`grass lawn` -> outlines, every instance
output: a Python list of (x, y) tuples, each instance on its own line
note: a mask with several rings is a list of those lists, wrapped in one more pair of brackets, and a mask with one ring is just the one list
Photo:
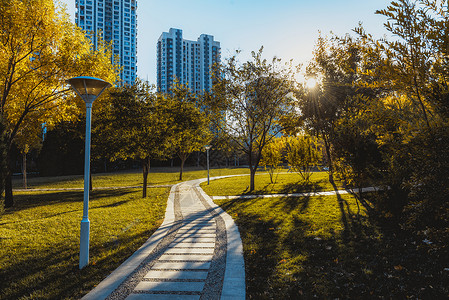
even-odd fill
[[(91, 191), (89, 214), (91, 224), (90, 245), (90, 265), (79, 271), (79, 241), (83, 191), (15, 192), (15, 206), (0, 216), (0, 292), (0, 299), (79, 299), (115, 269), (146, 241), (163, 221), (169, 188), (153, 188), (148, 191), (149, 198), (141, 199), (141, 189), (97, 190)], [(94, 175), (94, 186), (142, 185), (141, 173), (137, 171), (112, 174), (102, 174)], [(30, 178), (30, 185), (36, 188), (75, 187), (82, 187), (82, 176), (69, 176), (65, 177)], [(173, 184), (178, 182), (178, 169), (173, 168), (169, 170), (154, 169), (150, 176), (150, 184)], [(211, 169), (211, 175), (216, 176), (247, 172), (247, 169)], [(186, 169), (184, 180), (200, 178), (207, 176), (207, 171)], [(20, 187), (20, 179), (16, 186)]]
[(313, 192), (334, 190), (331, 184), (328, 180), (328, 172), (314, 172), (311, 177), (309, 183), (305, 184), (297, 173), (280, 173), (273, 178), (274, 183), (271, 183), (269, 175), (262, 171), (255, 174), (255, 189), (253, 192), (249, 192), (249, 176), (243, 176), (233, 177), (217, 180), (210, 181), (210, 185), (203, 183), (201, 186), (208, 195), (221, 196), (231, 195), (252, 194), (258, 195), (261, 194), (293, 193), (304, 192)]
[[(141, 186), (143, 183), (142, 173), (140, 169), (119, 172), (113, 173), (98, 173), (92, 175), (92, 183), (94, 188), (99, 187), (135, 186)], [(74, 175), (72, 176), (44, 177), (32, 177), (28, 179), (28, 188), (83, 188), (83, 175)], [(152, 168), (148, 177), (148, 185), (162, 185), (173, 184), (179, 182), (179, 168)], [(248, 168), (222, 168), (218, 169), (214, 168), (210, 170), (210, 177), (236, 174), (245, 174), (249, 173)], [(185, 168), (183, 176), (183, 181), (207, 177), (207, 170), (192, 168)], [(13, 188), (21, 189), (23, 186), (22, 178), (15, 178), (13, 181)]]
[(169, 189), (165, 188), (151, 189), (150, 197), (143, 199), (139, 190), (92, 191), (91, 196), (89, 216), (91, 224), (90, 251), (90, 265), (82, 270), (78, 269), (79, 255), (80, 221), (82, 217), (83, 192), (20, 193), (15, 195), (16, 206), (1, 216), (0, 225), (1, 246), (0, 255), (1, 299), (78, 299), (91, 289), (143, 244), (162, 222)]
[[(246, 273), (247, 299), (376, 299), (380, 298), (401, 299), (446, 299), (449, 295), (448, 272), (443, 269), (448, 266), (447, 254), (434, 251), (437, 241), (432, 244), (423, 243), (423, 239), (369, 217), (363, 208), (357, 216), (357, 205), (352, 195), (343, 195), (339, 197), (331, 196), (268, 198), (222, 200), (215, 201), (233, 217), (239, 228), (243, 243)], [(448, 245), (441, 244), (439, 249), (444, 249)], [(226, 189), (223, 183), (221, 189)]]

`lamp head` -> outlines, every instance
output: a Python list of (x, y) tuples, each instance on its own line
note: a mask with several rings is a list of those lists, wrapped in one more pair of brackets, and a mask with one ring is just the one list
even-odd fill
[(204, 146), (206, 150), (212, 149), (211, 148), (212, 146), (211, 145), (207, 145), (205, 146)]
[(79, 96), (83, 99), (86, 104), (92, 104), (94, 100), (100, 96), (105, 89), (111, 86), (111, 84), (105, 81), (98, 78), (85, 76), (81, 76), (79, 77), (75, 77), (67, 80), (67, 81)]

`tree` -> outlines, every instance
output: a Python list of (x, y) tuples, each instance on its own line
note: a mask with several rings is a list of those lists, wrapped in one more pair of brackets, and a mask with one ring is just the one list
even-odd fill
[(312, 168), (320, 164), (321, 160), (321, 150), (318, 145), (316, 141), (313, 137), (306, 135), (301, 135), (296, 137), (289, 137), (286, 142), (287, 154), (287, 160), (289, 165), (294, 172), (298, 173), (305, 182), (308, 183), (312, 174)]
[(25, 122), (21, 129), (17, 132), (14, 143), (22, 155), (22, 166), (23, 182), (23, 186), (26, 190), (27, 186), (27, 156), (30, 151), (34, 149), (37, 150), (42, 147), (43, 136), (42, 123), (39, 122), (39, 118), (29, 118), (35, 121), (34, 125), (30, 122)]
[(143, 197), (147, 197), (147, 185), (151, 159), (159, 159), (164, 158), (168, 155), (169, 141), (169, 137), (171, 137), (170, 124), (174, 123), (174, 116), (170, 115), (169, 102), (166, 98), (161, 95), (157, 96), (153, 91), (153, 87), (144, 82), (137, 81), (135, 85), (131, 86), (126, 85), (109, 91), (109, 97), (105, 97), (107, 102), (101, 107), (94, 117), (93, 151), (98, 158), (102, 154), (111, 160), (132, 158), (131, 159), (140, 160), (142, 165), (143, 187)]
[(172, 116), (171, 118), (173, 122), (169, 128), (171, 135), (170, 140), (171, 146), (180, 159), (181, 161), (179, 180), (182, 180), (183, 170), (185, 162), (191, 153), (195, 151), (200, 151), (211, 139), (209, 118), (206, 115), (205, 111), (201, 110), (198, 106), (199, 103), (196, 98), (189, 90), (187, 86), (176, 83), (172, 90), (172, 94), (166, 96), (171, 99), (170, 103), (169, 112)]
[(214, 125), (221, 134), (225, 134), (235, 141), (239, 149), (247, 155), (250, 171), (250, 192), (255, 189), (255, 175), (261, 159), (264, 147), (276, 136), (281, 132), (282, 127), (279, 121), (284, 116), (297, 114), (293, 107), (294, 98), (289, 95), (295, 88), (294, 74), (296, 70), (290, 63), (282, 64), (280, 59), (274, 57), (271, 63), (262, 58), (263, 48), (256, 52), (252, 52), (252, 59), (242, 64), (238, 63), (236, 55), (230, 58), (215, 74), (220, 74), (215, 78), (216, 82), (213, 88), (214, 96), (209, 99), (208, 105), (214, 115)]
[[(56, 7), (52, 0), (35, 0), (31, 1), (9, 0), (2, 0), (0, 4), (0, 63), (0, 113), (5, 125), (4, 132), (6, 144), (6, 157), (8, 161), (9, 153), (18, 133), (28, 121), (34, 124), (38, 122), (45, 123), (50, 127), (63, 118), (67, 120), (77, 118), (84, 107), (79, 99), (73, 101), (74, 95), (65, 83), (65, 79), (86, 74), (99, 77), (110, 82), (115, 82), (117, 70), (111, 63), (111, 53), (106, 46), (101, 44), (98, 50), (94, 50), (90, 42), (79, 28), (70, 22), (68, 16), (63, 9)], [(13, 205), (11, 178), (11, 172), (7, 171), (6, 178), (5, 206), (9, 207)]]
[(279, 137), (280, 138), (275, 138), (266, 145), (262, 152), (262, 158), (259, 164), (269, 169), (268, 170), (270, 177), (270, 182), (273, 183), (274, 172), (279, 170), (279, 165), (281, 164), (283, 156), (283, 152), (285, 147), (285, 143), (284, 139)]

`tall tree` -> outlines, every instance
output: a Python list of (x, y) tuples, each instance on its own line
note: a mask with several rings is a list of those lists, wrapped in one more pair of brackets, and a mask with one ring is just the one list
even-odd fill
[(260, 165), (265, 167), (268, 171), (270, 178), (270, 182), (273, 183), (274, 173), (276, 170), (279, 174), (280, 166), (282, 161), (284, 148), (285, 148), (285, 139), (281, 137), (275, 138), (265, 146), (262, 152), (262, 158), (260, 162)]
[[(83, 32), (75, 25), (70, 22), (67, 14), (61, 7), (55, 7), (53, 0), (1, 0), (0, 5), (0, 29), (2, 33), (0, 37), (0, 113), (5, 125), (4, 131), (6, 146), (6, 156), (8, 160), (10, 150), (17, 134), (26, 123), (45, 122), (49, 128), (59, 120), (63, 119), (67, 120), (76, 118), (84, 107), (80, 100), (73, 100), (74, 93), (70, 92), (65, 82), (66, 79), (76, 76), (85, 75), (95, 76), (111, 82), (115, 82), (117, 70), (111, 63), (111, 52), (104, 46), (100, 46), (97, 50), (93, 50), (92, 45)], [(13, 205), (11, 175), (9, 171), (6, 177), (5, 206), (9, 207)]]
[(220, 72), (216, 72), (216, 83), (213, 88), (215, 96), (209, 100), (216, 116), (214, 118), (216, 127), (220, 133), (227, 134), (247, 156), (250, 170), (250, 192), (255, 189), (255, 175), (261, 159), (264, 147), (276, 136), (281, 132), (282, 128), (279, 121), (283, 116), (296, 114), (293, 106), (294, 98), (288, 95), (296, 88), (294, 79), (297, 69), (289, 63), (283, 64), (280, 59), (274, 57), (270, 63), (262, 57), (263, 47), (257, 52), (252, 52), (252, 59), (242, 64), (238, 64), (237, 54), (230, 58), (221, 67)]
[(187, 86), (177, 83), (175, 83), (171, 94), (167, 95), (170, 100), (169, 112), (172, 116), (171, 118), (173, 121), (170, 127), (171, 136), (170, 139), (171, 147), (181, 160), (181, 165), (180, 169), (179, 180), (182, 180), (184, 165), (187, 159), (192, 152), (202, 150), (205, 145), (209, 143), (211, 139), (210, 126), (210, 122), (205, 111), (200, 108), (198, 99), (196, 95), (192, 94)]
[(153, 91), (153, 87), (144, 82), (138, 81), (135, 85), (131, 86), (125, 85), (125, 86), (113, 89), (109, 93), (109, 97), (105, 97), (107, 101), (95, 113), (94, 118), (93, 151), (97, 157), (105, 156), (111, 160), (132, 158), (141, 161), (142, 166), (143, 186), (143, 197), (147, 197), (147, 185), (151, 159), (159, 159), (164, 158), (168, 155), (169, 141), (171, 134), (169, 129), (174, 120), (173, 116), (169, 114), (170, 112), (167, 99), (161, 96), (157, 96)]
[(287, 146), (287, 159), (288, 163), (293, 171), (299, 174), (305, 183), (309, 183), (310, 178), (312, 174), (312, 168), (318, 166), (321, 162), (321, 148), (320, 150), (317, 141), (313, 137), (306, 135), (301, 135), (294, 137), (288, 137), (286, 142)]

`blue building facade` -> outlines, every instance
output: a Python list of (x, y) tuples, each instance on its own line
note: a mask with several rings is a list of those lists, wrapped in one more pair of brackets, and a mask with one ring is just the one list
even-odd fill
[(214, 40), (213, 35), (201, 34), (197, 41), (185, 40), (181, 29), (170, 28), (169, 32), (163, 32), (157, 42), (157, 87), (159, 92), (169, 92), (176, 78), (181, 83), (187, 85), (192, 92), (196, 93), (209, 92), (212, 86), (211, 66), (216, 63), (220, 63), (221, 59), (221, 51), (220, 42)]
[(76, 0), (76, 24), (86, 31), (96, 48), (97, 45), (97, 35), (101, 36), (107, 42), (112, 42), (112, 50), (117, 63), (122, 67), (122, 71), (120, 75), (122, 83), (133, 85), (136, 79), (137, 69), (137, 0)]

